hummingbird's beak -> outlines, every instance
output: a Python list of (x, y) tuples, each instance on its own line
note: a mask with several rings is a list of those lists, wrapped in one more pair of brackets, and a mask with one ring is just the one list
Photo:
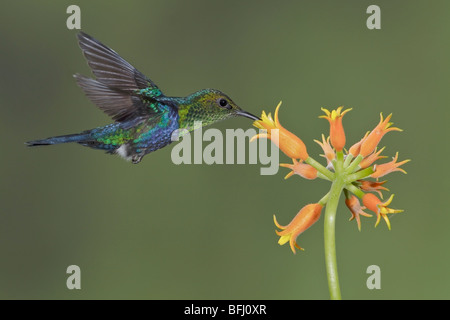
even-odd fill
[(260, 118), (248, 112), (241, 110), (240, 110), (236, 112), (237, 115), (242, 116), (249, 118), (253, 120), (261, 120)]

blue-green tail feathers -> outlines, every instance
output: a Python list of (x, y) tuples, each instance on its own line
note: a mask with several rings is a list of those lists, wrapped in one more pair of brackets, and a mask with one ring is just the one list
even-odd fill
[(91, 140), (90, 134), (88, 133), (82, 133), (78, 134), (72, 134), (60, 136), (52, 137), (46, 139), (29, 141), (25, 143), (28, 146), (34, 146), (53, 145), (58, 144), (75, 142), (79, 143), (83, 143), (89, 140)]

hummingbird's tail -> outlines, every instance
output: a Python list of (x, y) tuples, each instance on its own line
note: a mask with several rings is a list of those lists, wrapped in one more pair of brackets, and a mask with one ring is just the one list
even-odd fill
[(46, 139), (30, 141), (24, 143), (28, 146), (34, 146), (51, 145), (64, 143), (77, 142), (82, 142), (87, 140), (91, 137), (89, 133), (82, 133), (78, 134), (72, 134), (60, 136), (52, 137)]

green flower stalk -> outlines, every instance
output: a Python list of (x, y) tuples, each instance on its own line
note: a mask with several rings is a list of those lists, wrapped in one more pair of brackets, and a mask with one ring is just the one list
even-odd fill
[[(287, 179), (294, 175), (310, 180), (321, 179), (330, 181), (332, 187), (318, 202), (305, 205), (288, 225), (280, 225), (274, 214), (274, 223), (280, 230), (275, 233), (280, 237), (278, 243), (282, 245), (289, 242), (291, 250), (295, 254), (297, 249), (304, 250), (296, 242), (297, 237), (318, 221), (320, 217), (322, 209), (325, 208), (324, 227), (325, 261), (330, 295), (331, 299), (341, 299), (341, 295), (338, 275), (335, 240), (335, 224), (338, 205), (342, 194), (345, 196), (345, 202), (352, 215), (350, 220), (356, 220), (358, 229), (361, 230), (361, 216), (372, 217), (363, 210), (368, 209), (376, 214), (376, 227), (383, 218), (390, 230), (392, 228), (387, 214), (400, 213), (402, 210), (388, 208), (393, 199), (393, 195), (383, 203), (374, 193), (378, 194), (382, 198), (382, 191), (389, 191), (384, 185), (387, 181), (368, 180), (372, 177), (376, 179), (396, 171), (406, 173), (400, 166), (411, 160), (397, 162), (398, 152), (391, 162), (380, 164), (374, 162), (386, 157), (380, 155), (384, 148), (377, 150), (378, 145), (384, 135), (388, 132), (402, 130), (391, 126), (390, 115), (385, 119), (380, 115), (381, 119), (378, 125), (358, 142), (351, 146), (349, 150), (345, 150), (346, 139), (342, 121), (343, 116), (351, 110), (341, 107), (331, 111), (321, 108), (325, 113), (321, 118), (328, 120), (330, 127), (329, 137), (322, 136), (322, 141), (314, 140), (322, 147), (327, 163), (326, 167), (314, 159), (308, 154), (306, 146), (300, 138), (281, 126), (278, 115), (281, 101), (275, 111), (275, 119), (268, 113), (262, 112), (261, 120), (254, 121), (254, 126), (264, 131), (252, 137), (251, 141), (260, 138), (270, 139), (291, 159), (293, 164), (279, 164), (291, 170), (284, 178)], [(360, 206), (360, 198), (364, 206)]]

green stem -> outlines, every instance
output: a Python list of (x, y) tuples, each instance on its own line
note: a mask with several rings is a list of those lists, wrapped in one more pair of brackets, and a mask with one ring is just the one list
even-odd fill
[(325, 206), (327, 202), (329, 197), (329, 193), (326, 194), (326, 195), (321, 198), (318, 202), (320, 205)]
[(330, 180), (333, 180), (334, 176), (334, 174), (311, 157), (308, 157), (304, 162), (312, 166), (316, 169), (322, 174)]
[(324, 180), (330, 181), (330, 179), (326, 176), (322, 174), (322, 173), (318, 171), (317, 173), (317, 177)]
[(359, 164), (364, 158), (363, 156), (359, 155), (350, 163), (350, 165), (346, 168), (346, 172), (349, 173), (353, 173), (357, 168)]
[(346, 178), (346, 182), (349, 183), (350, 183), (357, 180), (363, 179), (371, 175), (374, 171), (372, 167), (370, 167), (356, 172), (352, 174), (348, 174)]
[(362, 199), (365, 194), (364, 192), (354, 185), (352, 184), (347, 184), (346, 186), (345, 184), (345, 189), (346, 189), (354, 194), (358, 197)]
[(334, 181), (330, 190), (325, 212), (324, 233), (325, 255), (325, 259), (327, 274), (330, 296), (331, 300), (340, 300), (341, 296), (338, 276), (336, 256), (335, 233), (335, 220), (340, 197), (342, 191), (345, 184), (344, 180), (343, 156), (341, 152), (337, 154), (337, 159), (336, 164)]
[(353, 159), (353, 155), (349, 153), (349, 155), (348, 153), (344, 162), (344, 168), (348, 167), (348, 166), (351, 162)]
[(337, 300), (341, 299), (340, 287), (339, 284), (336, 258), (335, 235), (335, 219), (340, 196), (342, 190), (343, 184), (335, 181), (331, 188), (329, 198), (326, 206), (325, 215), (324, 237), (325, 247), (325, 259), (327, 274), (330, 296), (331, 300)]

